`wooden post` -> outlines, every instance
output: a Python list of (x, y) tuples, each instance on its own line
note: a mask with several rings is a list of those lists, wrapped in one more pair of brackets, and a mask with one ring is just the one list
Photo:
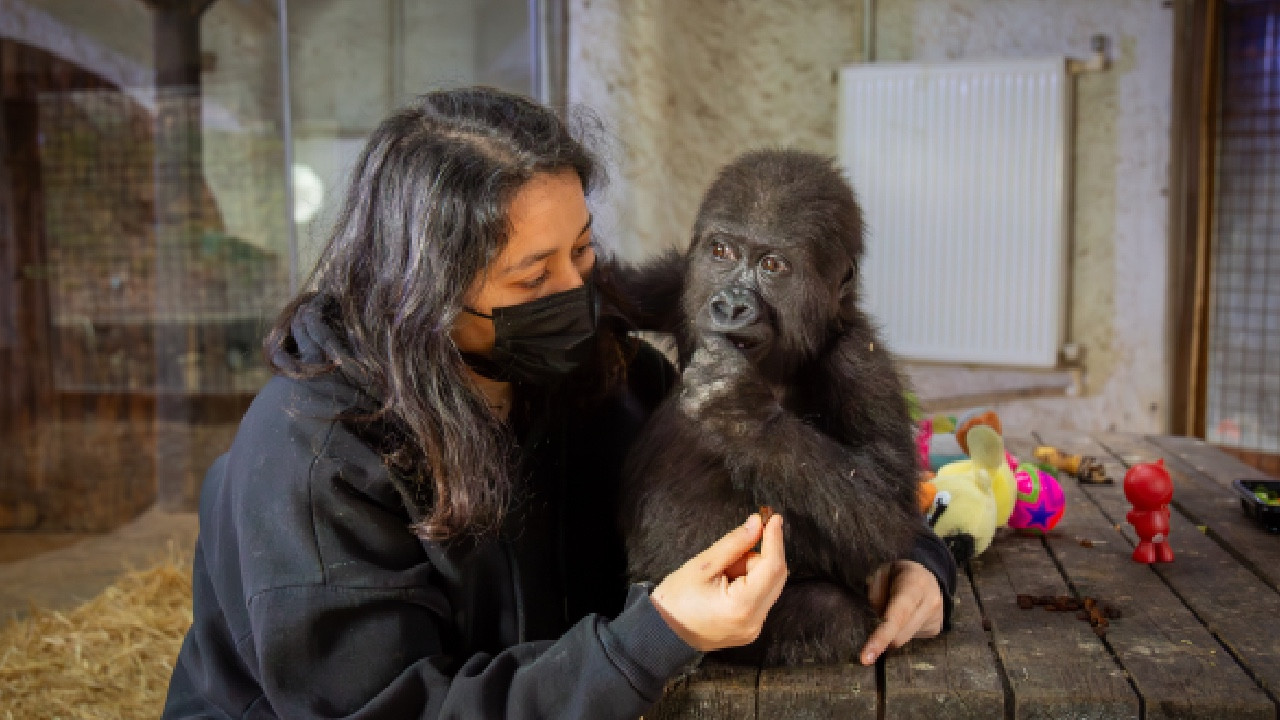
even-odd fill
[(0, 436), (7, 439), (0, 465), (0, 477), (7, 481), (0, 489), (0, 530), (27, 530), (37, 521), (38, 491), (49, 485), (48, 443), (42, 439), (41, 426), (52, 414), (54, 394), (50, 357), (50, 309), (48, 297), (48, 259), (44, 236), (44, 202), (39, 155), (39, 135), (37, 101), (39, 62), (25, 47), (12, 40), (0, 39), (0, 140), (1, 179), (17, 182), (3, 182), (4, 241), (12, 258), (10, 296), (0, 299), (14, 316), (12, 343), (0, 346)]

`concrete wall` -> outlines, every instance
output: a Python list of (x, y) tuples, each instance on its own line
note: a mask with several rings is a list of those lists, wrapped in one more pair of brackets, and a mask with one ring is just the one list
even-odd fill
[(799, 2), (644, 0), (571, 0), (569, 11), (568, 99), (597, 113), (604, 122), (612, 183), (594, 208), (600, 234), (624, 256), (636, 258), (686, 241), (700, 195), (717, 169), (744, 149), (766, 145), (791, 145), (834, 155), (837, 100), (836, 69), (860, 57), (860, 0), (810, 0)]
[[(1161, 0), (876, 0), (873, 46), (880, 61), (935, 61), (1055, 56), (1088, 57), (1091, 37), (1100, 33), (1111, 39), (1111, 69), (1077, 77), (1070, 339), (1084, 348), (1083, 371), (1042, 373), (947, 366), (908, 366), (918, 391), (935, 409), (983, 403), (999, 411), (1010, 428), (1046, 426), (1155, 432), (1166, 429), (1169, 390), (1167, 336), (1167, 183), (1170, 137), (1173, 13)], [(700, 194), (719, 165), (745, 149), (766, 145), (793, 145), (834, 155), (837, 90), (834, 73), (841, 64), (862, 60), (863, 2), (856, 0), (680, 2), (676, 0), (570, 0), (569, 99), (595, 109), (607, 127), (613, 183), (596, 201), (602, 231), (624, 257), (640, 258), (667, 246), (684, 246)]]

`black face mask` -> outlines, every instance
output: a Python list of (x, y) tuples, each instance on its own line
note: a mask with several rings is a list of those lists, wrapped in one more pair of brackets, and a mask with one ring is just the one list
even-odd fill
[(494, 321), (495, 343), (490, 357), (463, 352), (464, 359), (475, 372), (490, 379), (534, 385), (548, 385), (568, 374), (585, 361), (589, 355), (597, 323), (598, 300), (592, 281), (590, 277), (582, 286), (517, 305), (495, 308), (492, 315), (486, 315), (464, 307), (465, 312)]

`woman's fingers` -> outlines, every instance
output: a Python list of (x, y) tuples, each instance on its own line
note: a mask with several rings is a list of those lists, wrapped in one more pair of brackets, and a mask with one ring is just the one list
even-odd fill
[(747, 559), (747, 573), (736, 582), (741, 582), (748, 586), (760, 600), (765, 601), (765, 608), (771, 607), (781, 593), (788, 573), (785, 556), (782, 515), (774, 514), (764, 528), (758, 555)]
[[(759, 515), (753, 515), (745, 524), (730, 532), (663, 580), (651, 593), (651, 602), (673, 630), (692, 647), (703, 652), (746, 644), (758, 637), (766, 615), (781, 592), (787, 573), (780, 517), (776, 516), (762, 529)], [(759, 541), (760, 553), (751, 551)]]
[(748, 553), (740, 558), (725, 569), (724, 575), (730, 580), (734, 580), (747, 574), (754, 565), (760, 558), (760, 554), (749, 550)]
[(690, 562), (704, 578), (710, 579), (725, 575), (727, 570), (743, 559), (761, 539), (761, 524), (759, 515), (753, 513), (743, 525), (739, 526), (725, 535), (719, 540), (693, 558)]
[[(759, 552), (750, 551), (726, 569), (725, 575), (731, 580), (753, 573), (759, 574), (768, 573), (770, 582), (776, 580), (777, 571), (781, 569), (783, 582), (786, 576), (786, 566), (781, 516), (771, 513), (765, 524)], [(772, 517), (778, 517), (777, 522), (773, 521)]]

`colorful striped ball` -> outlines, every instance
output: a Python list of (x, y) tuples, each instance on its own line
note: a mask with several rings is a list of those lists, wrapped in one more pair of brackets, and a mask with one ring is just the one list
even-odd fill
[(1013, 511), (1007, 523), (1009, 527), (1039, 534), (1046, 533), (1054, 528), (1064, 513), (1066, 504), (1064, 494), (1058, 482), (1051, 474), (1031, 465), (1020, 465), (1015, 474), (1017, 482), (1017, 496)]

